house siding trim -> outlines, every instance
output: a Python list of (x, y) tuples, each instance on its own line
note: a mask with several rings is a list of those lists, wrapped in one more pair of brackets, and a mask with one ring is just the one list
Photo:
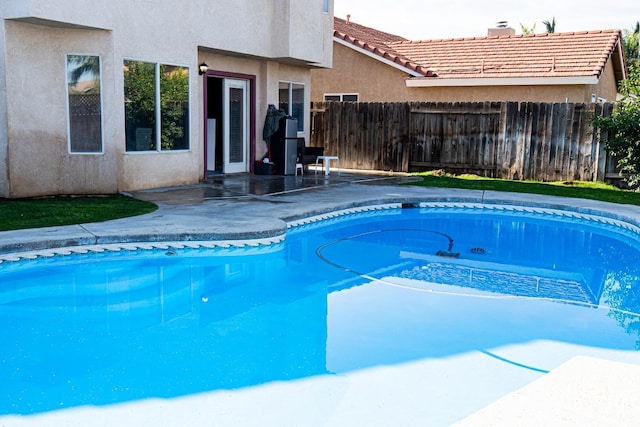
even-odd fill
[(550, 77), (528, 78), (489, 78), (485, 77), (481, 78), (440, 78), (425, 78), (415, 79), (409, 78), (405, 81), (407, 87), (458, 87), (481, 86), (538, 86), (561, 85), (593, 85), (598, 84), (599, 80), (598, 76), (590, 76), (586, 77)]

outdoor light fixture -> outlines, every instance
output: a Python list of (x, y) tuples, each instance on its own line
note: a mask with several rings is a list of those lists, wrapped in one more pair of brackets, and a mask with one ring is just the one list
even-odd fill
[(199, 74), (202, 75), (206, 73), (208, 69), (208, 65), (204, 62), (199, 65)]

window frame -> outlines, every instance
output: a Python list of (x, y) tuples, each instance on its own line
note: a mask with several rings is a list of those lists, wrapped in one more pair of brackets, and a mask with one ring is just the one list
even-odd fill
[[(192, 96), (191, 95), (191, 66), (167, 62), (155, 61), (124, 57), (122, 61), (123, 67), (123, 89), (124, 87), (124, 69), (127, 62), (146, 63), (153, 64), (154, 68), (154, 128), (155, 136), (154, 140), (155, 148), (147, 150), (129, 150), (127, 147), (127, 136), (125, 131), (125, 154), (132, 154), (173, 153), (182, 153), (192, 151), (191, 136), (192, 129), (191, 122)], [(176, 149), (162, 149), (162, 110), (161, 105), (162, 101), (161, 84), (161, 70), (162, 66), (178, 67), (187, 70), (187, 107), (188, 113), (185, 121), (186, 131), (186, 139), (187, 147)], [(127, 120), (125, 107), (125, 129)], [(123, 99), (123, 107), (126, 103), (126, 99)]]
[[(283, 84), (287, 85), (288, 98), (287, 101), (288, 108), (285, 112), (289, 115), (297, 119), (298, 119), (298, 135), (304, 135), (305, 129), (307, 109), (305, 100), (307, 95), (307, 85), (304, 83), (293, 81), (280, 80), (278, 86), (278, 107), (282, 109), (282, 101), (280, 98), (280, 92), (285, 89), (279, 87)], [(300, 86), (302, 89), (302, 112), (300, 118), (295, 116), (293, 110), (294, 104), (293, 99), (294, 89), (294, 85)]]
[[(324, 102), (359, 102), (359, 93), (325, 93), (324, 95), (323, 93), (323, 98)], [(344, 98), (346, 96), (355, 96), (357, 100), (353, 101), (345, 101)], [(339, 100), (329, 100), (325, 99), (329, 96), (330, 97), (339, 97)]]
[[(102, 76), (102, 60), (101, 55), (97, 54), (77, 53), (66, 53), (64, 56), (65, 65), (66, 107), (67, 118), (66, 122), (67, 130), (67, 150), (69, 155), (104, 155), (105, 151), (104, 136), (104, 103), (102, 95), (102, 89), (103, 85)], [(82, 57), (93, 57), (97, 58), (98, 64), (98, 71), (97, 80), (99, 88), (100, 128), (100, 149), (95, 151), (77, 151), (73, 149), (72, 136), (72, 130), (71, 121), (72, 115), (70, 99), (69, 62), (69, 58), (73, 56)]]

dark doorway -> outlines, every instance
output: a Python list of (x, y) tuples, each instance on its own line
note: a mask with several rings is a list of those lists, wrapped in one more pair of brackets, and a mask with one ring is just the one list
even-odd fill
[(223, 146), (222, 141), (223, 135), (222, 131), (223, 115), (223, 78), (207, 76), (206, 92), (207, 131), (206, 146), (207, 157), (205, 160), (207, 175), (219, 173), (223, 173)]

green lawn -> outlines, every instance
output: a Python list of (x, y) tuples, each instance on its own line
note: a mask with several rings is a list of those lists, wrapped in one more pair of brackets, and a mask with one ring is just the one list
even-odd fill
[(623, 204), (640, 205), (640, 193), (621, 189), (601, 182), (587, 182), (581, 181), (565, 182), (514, 181), (480, 177), (473, 175), (461, 175), (457, 176), (428, 172), (415, 175), (422, 177), (423, 181), (408, 183), (412, 185), (431, 187), (472, 189), (477, 190), (487, 190), (548, 195), (589, 199)]
[(35, 198), (31, 199), (0, 199), (0, 231), (78, 224), (104, 221), (114, 219), (134, 216), (152, 212), (158, 208), (155, 204), (138, 200), (122, 195), (112, 195), (110, 196), (92, 196)]

